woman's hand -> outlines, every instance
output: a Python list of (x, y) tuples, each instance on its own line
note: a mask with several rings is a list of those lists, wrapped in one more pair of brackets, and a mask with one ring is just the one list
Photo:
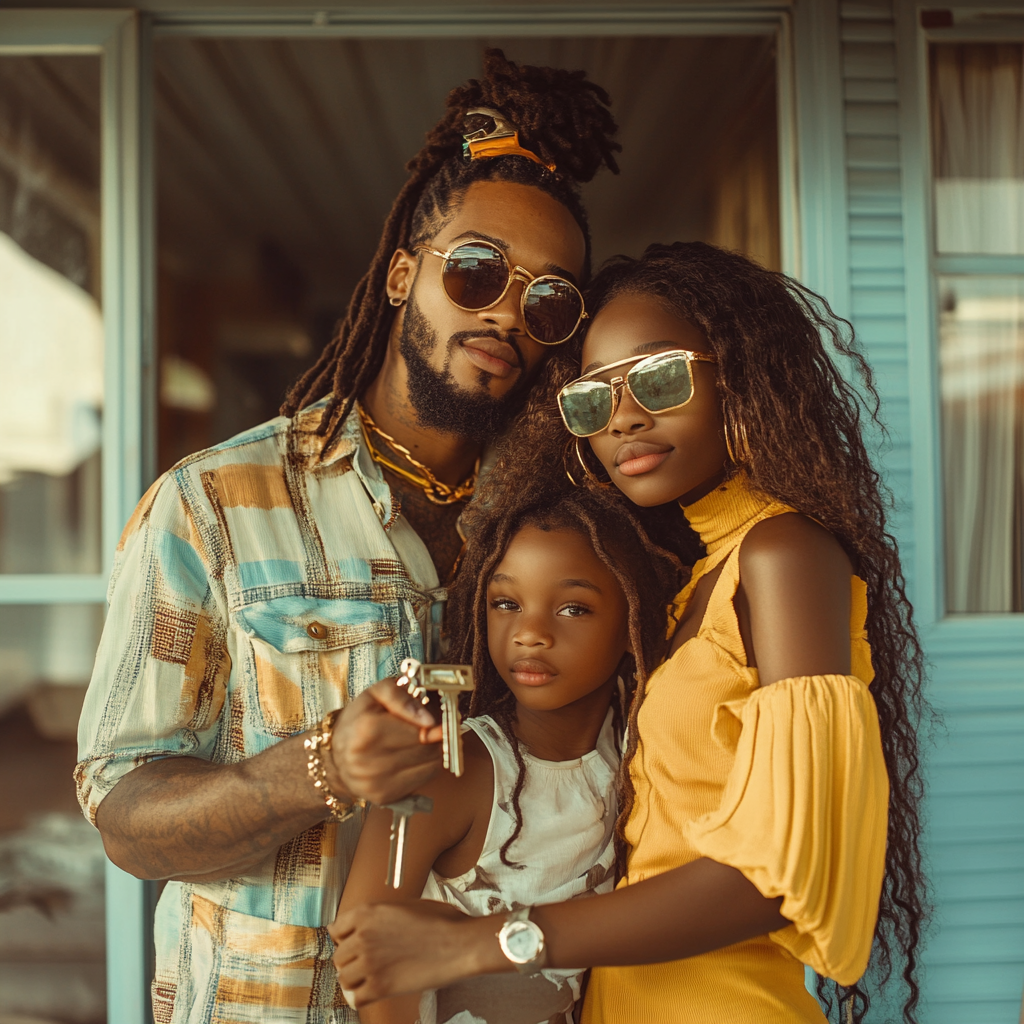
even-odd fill
[(454, 906), (421, 899), (413, 903), (364, 904), (341, 912), (327, 930), (336, 944), (334, 959), (342, 989), (351, 1005), (358, 1007), (386, 997), (443, 987), (461, 979), (482, 973), (496, 973), (512, 968), (501, 953), (496, 937), (499, 918), (469, 918)]
[[(780, 913), (782, 897), (766, 898), (738, 869), (702, 858), (611, 893), (533, 908), (531, 917), (543, 931), (548, 952), (547, 966), (555, 969), (655, 963), (695, 956), (783, 928), (792, 923)], [(351, 1006), (359, 1006), (391, 996), (443, 987), (475, 975), (510, 972), (515, 968), (502, 952), (496, 936), (507, 914), (470, 918), (448, 905), (422, 900), (416, 902), (364, 904), (340, 911), (328, 931), (337, 945), (334, 961)]]

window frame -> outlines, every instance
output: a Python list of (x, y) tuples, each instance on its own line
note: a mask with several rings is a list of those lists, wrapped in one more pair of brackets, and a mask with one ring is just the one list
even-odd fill
[(151, 405), (152, 322), (151, 260), (144, 249), (152, 240), (151, 202), (147, 204), (148, 161), (143, 158), (142, 108), (148, 94), (141, 89), (139, 16), (131, 11), (58, 11), (0, 10), (0, 55), (91, 53), (101, 57), (101, 231), (102, 303), (104, 330), (104, 404), (102, 424), (102, 572), (94, 574), (0, 574), (0, 604), (104, 602), (110, 567), (122, 528), (140, 496), (150, 465), (147, 449), (152, 430), (146, 424), (146, 407)]
[[(162, 35), (257, 37), (432, 37), (507, 35), (691, 35), (766, 34), (776, 38), (782, 267), (809, 287), (825, 295), (839, 315), (850, 315), (848, 227), (838, 0), (793, 4), (788, 0), (758, 0), (625, 6), (498, 3), (414, 8), (336, 8), (316, 13), (284, 7), (178, 8), (172, 0), (151, 0), (145, 14), (132, 10), (57, 10), (40, 7), (0, 11), (0, 52), (99, 52), (103, 58), (102, 194), (103, 296), (106, 352), (103, 433), (103, 573), (88, 576), (50, 575), (0, 576), (0, 604), (104, 601), (109, 569), (123, 525), (155, 472), (155, 197), (152, 156), (152, 41)], [(147, 984), (151, 974), (153, 885), (138, 881), (108, 863), (106, 877), (108, 1020), (111, 1024), (136, 1024), (151, 1017)]]
[[(939, 325), (937, 279), (944, 274), (1024, 274), (1024, 256), (938, 255), (934, 245), (934, 195), (930, 116), (929, 45), (934, 42), (1024, 42), (1024, 3), (960, 1), (952, 11), (955, 24), (946, 28), (922, 28), (920, 14), (927, 4), (907, 3), (898, 5), (899, 88), (901, 133), (911, 437), (913, 455), (914, 601), (917, 620), (931, 655), (1024, 657), (1024, 613), (947, 612), (946, 605), (938, 340)], [(987, 14), (984, 23), (965, 20), (980, 12)]]

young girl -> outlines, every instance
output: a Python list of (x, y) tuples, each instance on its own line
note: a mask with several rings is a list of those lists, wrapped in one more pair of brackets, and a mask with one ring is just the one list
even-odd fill
[[(442, 772), (421, 792), (433, 799), (433, 811), (410, 818), (401, 889), (384, 886), (392, 813), (374, 808), (367, 817), (341, 904), (341, 911), (368, 901), (436, 900), (475, 917), (612, 890), (616, 873), (615, 843), (616, 793), (626, 703), (634, 688), (664, 651), (664, 614), (680, 578), (680, 563), (649, 543), (622, 504), (585, 490), (557, 496), (520, 495), (495, 513), (478, 515), (449, 604), (448, 631), (453, 639), (450, 660), (473, 665), (477, 683), (465, 725), (465, 771), (460, 778)], [(560, 969), (529, 977), (501, 975), (465, 982), (439, 991), (386, 1001), (361, 1010), (361, 1020), (375, 1024), (435, 1023), (534, 1024), (572, 1019), (583, 971)]]
[[(823, 1012), (804, 986), (804, 964), (817, 971), (828, 1014), (863, 1021), (868, 997), (858, 982), (872, 963), (872, 977), (903, 976), (905, 1021), (916, 1021), (918, 948), (923, 922), (917, 725), (922, 709), (922, 661), (895, 544), (886, 530), (885, 501), (861, 435), (859, 395), (828, 357), (823, 337), (860, 372), (875, 403), (869, 369), (816, 296), (736, 254), (694, 243), (650, 247), (640, 260), (617, 259), (596, 277), (587, 300), (591, 318), (573, 380), (558, 395), (578, 467), (646, 509), (679, 502), (678, 530), (696, 529), (707, 551), (675, 605), (675, 631), (668, 659), (643, 686), (632, 708), (624, 814), (628, 872), (613, 894), (538, 908), (529, 916), (544, 940), (536, 965), (594, 965), (582, 1019), (590, 1024), (821, 1023)], [(334, 923), (341, 980), (361, 1004), (387, 994), (515, 967), (496, 937), (503, 919), (457, 921), (380, 906), (356, 908)], [(541, 432), (520, 441), (545, 457)]]

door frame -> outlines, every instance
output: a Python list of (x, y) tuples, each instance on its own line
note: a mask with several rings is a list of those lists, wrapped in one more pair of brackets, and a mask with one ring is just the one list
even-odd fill
[[(103, 305), (106, 345), (104, 429), (103, 564), (109, 570), (121, 529), (154, 474), (156, 390), (155, 353), (155, 207), (153, 168), (152, 43), (159, 36), (338, 38), (373, 37), (648, 35), (772, 34), (777, 41), (781, 248), (783, 269), (826, 297), (839, 315), (850, 315), (850, 283), (838, 0), (752, 0), (748, 3), (586, 4), (575, 6), (506, 3), (377, 8), (334, 8), (313, 13), (284, 7), (182, 8), (164, 0), (153, 0), (146, 10), (58, 10), (38, 6), (0, 12), (0, 53), (100, 52), (103, 58)], [(151, 1017), (147, 984), (151, 974), (153, 888), (108, 863), (106, 876), (108, 1024), (137, 1024)], [(88, 576), (0, 576), (0, 605), (104, 600), (107, 572)]]

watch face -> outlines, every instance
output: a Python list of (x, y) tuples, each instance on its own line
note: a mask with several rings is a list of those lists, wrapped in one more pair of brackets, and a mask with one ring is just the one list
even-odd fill
[(516, 922), (508, 927), (505, 937), (505, 943), (510, 959), (520, 963), (527, 963), (535, 958), (539, 950), (540, 942), (539, 929), (527, 922)]

